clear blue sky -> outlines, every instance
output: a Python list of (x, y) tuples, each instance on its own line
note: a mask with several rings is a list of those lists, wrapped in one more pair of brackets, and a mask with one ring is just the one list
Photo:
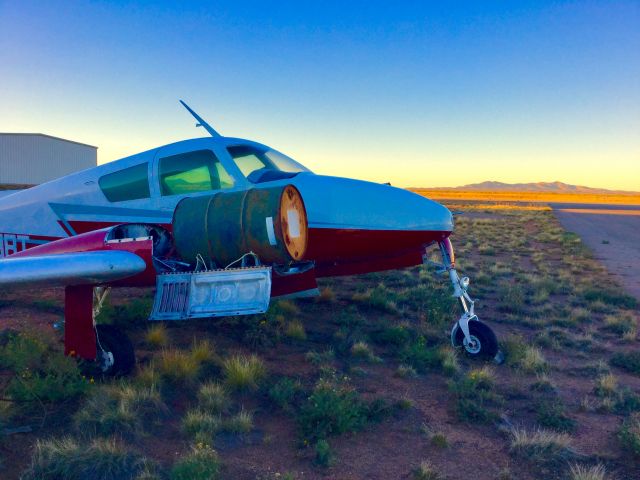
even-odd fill
[(302, 2), (199, 2), (186, 6), (178, 2), (0, 1), (0, 131), (43, 132), (98, 145), (100, 163), (180, 139), (203, 135), (176, 100), (181, 97), (223, 134), (258, 140), (289, 154), (317, 172), (393, 183), (402, 186), (448, 186), (491, 179), (510, 182), (555, 180), (601, 187), (640, 190), (640, 1), (582, 2), (509, 1), (433, 2)]

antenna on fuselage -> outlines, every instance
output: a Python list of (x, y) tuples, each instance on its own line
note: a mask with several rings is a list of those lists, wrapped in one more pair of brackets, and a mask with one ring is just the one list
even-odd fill
[(213, 137), (218, 137), (222, 136), (205, 121), (182, 100), (179, 100), (180, 102), (197, 121), (196, 128), (201, 126), (205, 128), (209, 134)]

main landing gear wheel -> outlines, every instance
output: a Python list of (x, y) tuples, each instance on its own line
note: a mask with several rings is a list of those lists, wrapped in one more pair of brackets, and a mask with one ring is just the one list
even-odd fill
[(469, 321), (469, 337), (470, 341), (467, 341), (463, 332), (457, 322), (452, 333), (452, 338), (454, 345), (463, 347), (467, 355), (477, 358), (494, 358), (498, 353), (498, 341), (493, 331), (485, 324), (479, 321)]
[(135, 364), (134, 348), (129, 338), (118, 328), (111, 325), (96, 325), (97, 353), (96, 363), (104, 376), (118, 376), (125, 375), (131, 372)]

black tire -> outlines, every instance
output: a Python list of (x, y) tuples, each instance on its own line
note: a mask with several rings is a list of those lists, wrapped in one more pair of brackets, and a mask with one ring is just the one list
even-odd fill
[[(135, 365), (135, 357), (133, 345), (127, 335), (118, 328), (112, 325), (96, 325), (97, 345), (97, 363), (103, 375), (108, 376), (119, 376), (129, 374), (133, 369)], [(105, 361), (105, 357), (110, 355), (113, 357), (113, 363)]]
[(456, 325), (455, 338), (455, 345), (462, 347), (468, 356), (478, 358), (494, 358), (498, 352), (498, 341), (493, 331), (486, 324), (479, 321), (471, 321), (468, 323), (470, 336), (474, 338), (479, 344), (479, 349), (478, 347), (471, 349), (464, 345), (464, 334), (458, 324)]

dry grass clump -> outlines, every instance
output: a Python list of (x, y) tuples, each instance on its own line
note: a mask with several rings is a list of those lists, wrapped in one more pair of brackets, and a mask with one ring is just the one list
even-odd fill
[(236, 414), (230, 417), (223, 420), (222, 426), (223, 430), (232, 433), (246, 433), (250, 432), (253, 428), (253, 414), (243, 409)]
[(571, 480), (607, 480), (606, 470), (603, 465), (599, 464), (591, 467), (576, 464), (571, 466), (570, 471), (571, 476)]
[(261, 359), (254, 355), (248, 356), (240, 355), (236, 355), (223, 361), (223, 369), (227, 386), (234, 390), (253, 390), (257, 389), (260, 383), (266, 375), (266, 369)]
[(195, 409), (187, 412), (182, 421), (182, 430), (188, 435), (198, 441), (206, 443), (212, 440), (212, 439), (221, 429), (221, 418), (208, 412), (203, 411), (199, 409)]
[(201, 385), (198, 392), (198, 403), (201, 408), (208, 412), (217, 413), (222, 413), (228, 410), (231, 405), (231, 401), (225, 388), (218, 383), (213, 382), (209, 382)]
[(548, 369), (548, 365), (540, 349), (533, 347), (527, 347), (524, 353), (524, 355), (520, 363), (520, 367), (527, 373), (545, 373)]
[(636, 339), (638, 330), (637, 319), (630, 313), (625, 312), (617, 315), (607, 315), (604, 319), (605, 329), (621, 336), (625, 341), (632, 341)]
[(510, 450), (515, 454), (533, 460), (541, 460), (546, 461), (563, 458), (567, 457), (571, 452), (571, 444), (570, 437), (566, 434), (540, 429), (531, 431), (516, 428), (511, 431), (511, 441)]
[(275, 310), (282, 314), (286, 316), (295, 316), (300, 314), (300, 310), (298, 306), (294, 302), (290, 300), (279, 300), (275, 305)]
[(169, 343), (169, 338), (167, 330), (164, 324), (159, 323), (149, 327), (146, 332), (145, 337), (145, 341), (153, 348), (159, 348), (166, 347)]
[(199, 368), (199, 363), (195, 360), (191, 354), (177, 349), (167, 349), (162, 351), (157, 367), (160, 374), (163, 378), (174, 384), (182, 384), (189, 383), (195, 380), (198, 374)]
[(427, 461), (423, 461), (417, 469), (413, 473), (413, 480), (439, 480), (443, 478), (431, 463)]
[(131, 437), (139, 435), (166, 413), (167, 409), (157, 389), (124, 384), (122, 385), (109, 385), (94, 391), (75, 415), (74, 420), (77, 428), (83, 435), (99, 435), (103, 436), (116, 435)]
[(332, 303), (336, 301), (336, 295), (332, 288), (330, 287), (325, 287), (320, 290), (320, 293), (316, 300), (319, 302)]
[(93, 439), (89, 442), (79, 442), (69, 436), (59, 439), (41, 440), (37, 441), (33, 452), (31, 464), (21, 478), (25, 480), (91, 479), (108, 479), (115, 478), (123, 480), (133, 480), (146, 472), (150, 473), (155, 467), (146, 459), (113, 439)]
[(210, 362), (214, 361), (215, 357), (215, 350), (213, 346), (209, 340), (205, 339), (200, 340), (194, 339), (192, 344), (190, 353), (193, 360), (199, 365), (206, 362)]
[(306, 332), (303, 323), (299, 320), (296, 319), (289, 322), (286, 326), (285, 331), (285, 335), (290, 338), (301, 341), (306, 339)]
[(610, 397), (616, 394), (616, 391), (618, 387), (618, 383), (617, 379), (614, 375), (609, 373), (599, 376), (596, 380), (596, 384), (594, 390), (597, 396), (604, 397)]

